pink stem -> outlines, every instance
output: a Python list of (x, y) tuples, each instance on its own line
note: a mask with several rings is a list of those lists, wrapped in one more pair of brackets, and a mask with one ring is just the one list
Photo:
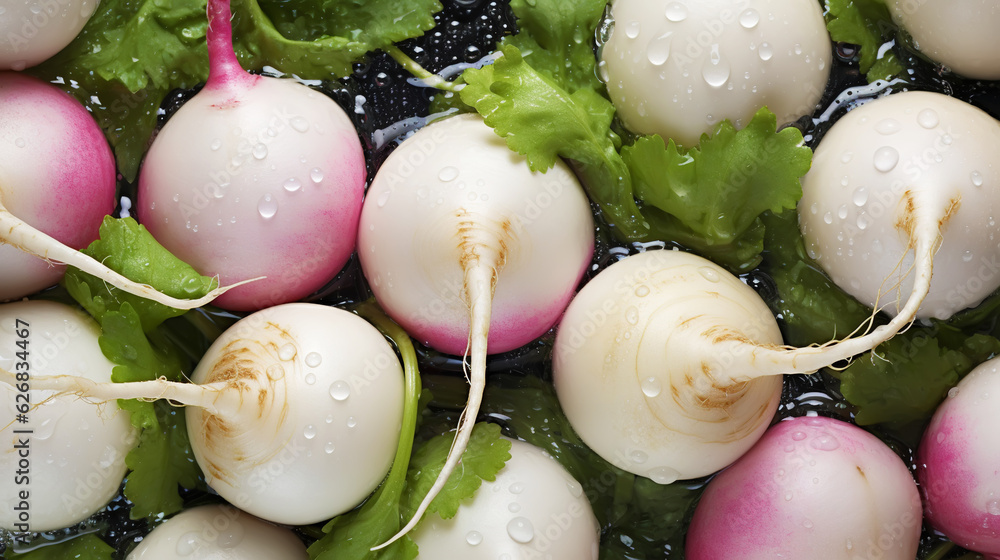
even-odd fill
[(253, 85), (259, 78), (248, 73), (242, 68), (233, 49), (230, 0), (208, 0), (207, 15), (209, 24), (207, 34), (207, 43), (210, 73), (205, 89), (244, 88)]

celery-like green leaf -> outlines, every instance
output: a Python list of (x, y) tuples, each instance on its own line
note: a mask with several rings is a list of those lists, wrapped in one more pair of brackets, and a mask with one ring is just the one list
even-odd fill
[[(472, 497), (484, 481), (495, 481), (497, 474), (510, 458), (511, 443), (501, 438), (501, 428), (494, 424), (480, 423), (475, 425), (469, 444), (463, 454), (460, 468), (451, 474), (446, 485), (430, 504), (428, 512), (437, 514), (445, 520), (456, 516), (462, 501)], [(451, 432), (432, 439), (419, 448), (412, 458), (407, 479), (407, 512), (414, 512), (435, 481), (444, 465), (454, 437)]]
[(896, 29), (884, 0), (827, 0), (827, 27), (833, 40), (854, 44), (860, 46), (860, 70), (867, 75), (869, 82), (897, 77), (903, 72), (904, 68), (894, 53), (890, 49), (880, 53), (881, 46), (894, 36)]
[(112, 560), (115, 553), (114, 549), (94, 534), (88, 533), (56, 544), (39, 547), (29, 552), (21, 553), (8, 549), (4, 558), (12, 560)]
[[(190, 266), (173, 255), (155, 240), (145, 227), (130, 218), (117, 219), (106, 215), (100, 229), (100, 238), (82, 252), (136, 282), (153, 286), (169, 296), (181, 299), (196, 299), (202, 297), (218, 285), (214, 279), (200, 275)], [(125, 292), (107, 285), (103, 280), (70, 267), (66, 275), (65, 283), (69, 292), (99, 323), (106, 311), (119, 309), (126, 301), (137, 311), (142, 323), (142, 329), (147, 332), (151, 331), (167, 319), (179, 316), (185, 312)]]

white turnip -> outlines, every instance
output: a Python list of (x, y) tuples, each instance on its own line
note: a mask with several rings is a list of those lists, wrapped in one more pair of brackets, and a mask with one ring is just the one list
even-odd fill
[(415, 338), (440, 351), (471, 356), (469, 400), (444, 469), (412, 520), (399, 534), (412, 528), (455, 468), (469, 440), (484, 392), (486, 353), (507, 351), (524, 345), (550, 329), (571, 298), (591, 258), (594, 245), (593, 216), (584, 192), (567, 165), (560, 163), (544, 174), (531, 171), (524, 157), (509, 150), (506, 145), (477, 115), (462, 115), (423, 128), (394, 151), (380, 169), (367, 194), (361, 219), (358, 250), (364, 273), (382, 308)]
[(411, 535), (419, 548), (419, 558), (429, 559), (458, 558), (465, 560), (494, 560), (498, 558), (545, 558), (549, 560), (597, 560), (600, 529), (581, 485), (553, 458), (531, 444), (512, 440), (511, 457), (494, 481), (485, 481), (472, 499), (463, 503), (455, 517), (445, 520), (434, 514), (428, 515)]
[(714, 560), (724, 558), (751, 560), (775, 558), (841, 560), (872, 559), (911, 560), (916, 557), (922, 525), (920, 499), (915, 482), (903, 461), (878, 438), (851, 424), (824, 417), (800, 417), (777, 423), (743, 458), (711, 480), (697, 507), (686, 538), (685, 557), (691, 560)]
[[(375, 328), (352, 313), (328, 306), (299, 303), (272, 307), (248, 316), (225, 331), (209, 349), (192, 375), (192, 383), (176, 383), (163, 380), (127, 383), (96, 383), (78, 376), (34, 377), (34, 386), (99, 401), (118, 399), (167, 399), (187, 406), (187, 425), (192, 448), (210, 486), (224, 498), (245, 511), (269, 521), (287, 524), (310, 524), (331, 518), (355, 507), (381, 482), (393, 461), (402, 422), (403, 380), (401, 365), (389, 344)], [(11, 373), (2, 376), (9, 384)]]
[(912, 38), (916, 48), (934, 61), (941, 63), (957, 73), (970, 78), (992, 80), (1000, 79), (1000, 34), (995, 33), (1000, 27), (1000, 6), (994, 0), (891, 0), (886, 3), (892, 13), (894, 21), (906, 30)]
[(97, 8), (100, 0), (37, 0), (21, 2), (5, 2), (0, 5), (0, 70), (21, 70), (38, 64), (54, 55), (71, 42), (87, 23)]
[[(972, 105), (936, 92), (904, 92), (873, 101), (844, 115), (823, 138), (815, 153), (812, 168), (802, 181), (803, 195), (797, 210), (808, 253), (840, 287), (866, 305), (909, 316), (916, 309), (900, 310), (902, 300), (923, 300), (916, 317), (946, 319), (958, 311), (977, 304), (1000, 285), (996, 263), (1000, 258), (1000, 228), (997, 224), (997, 201), (1000, 196), (1000, 169), (995, 160), (1000, 151), (1000, 123)], [(929, 289), (923, 284), (936, 271)]]
[(917, 473), (924, 499), (924, 513), (929, 523), (959, 545), (995, 558), (1000, 558), (1000, 477), (996, 474), (1000, 460), (1000, 434), (996, 429), (1000, 397), (1000, 359), (994, 358), (979, 366), (950, 391), (946, 400), (939, 406), (918, 447)]
[(637, 133), (656, 134), (688, 147), (698, 144), (701, 135), (713, 131), (717, 123), (727, 119), (740, 129), (765, 105), (778, 117), (778, 124), (788, 123), (813, 112), (824, 92), (831, 67), (832, 50), (819, 2), (795, 0), (618, 0), (612, 4), (613, 30), (602, 49), (599, 70), (619, 116), (627, 128)]
[(277, 560), (305, 560), (309, 557), (302, 541), (289, 529), (275, 526), (226, 505), (208, 505), (185, 510), (157, 527), (127, 556), (127, 560), (189, 560), (202, 559)]
[(791, 348), (783, 346), (780, 331), (766, 304), (751, 288), (713, 262), (685, 252), (664, 250), (631, 255), (602, 271), (577, 294), (559, 324), (553, 358), (553, 379), (561, 405), (577, 433), (599, 455), (620, 468), (663, 484), (708, 475), (730, 464), (749, 449), (769, 425), (780, 398), (783, 374), (812, 372), (876, 347), (909, 323), (904, 314), (864, 335), (817, 347)]
[(96, 383), (109, 383), (114, 365), (102, 354), (98, 341), (100, 327), (84, 313), (62, 304), (44, 301), (26, 301), (0, 305), (0, 368), (14, 373), (11, 382), (0, 384), (0, 432), (7, 447), (0, 455), (0, 468), (5, 474), (0, 484), (0, 527), (17, 532), (47, 531), (70, 526), (84, 520), (102, 508), (117, 494), (126, 471), (125, 456), (134, 446), (135, 436), (128, 415), (112, 404), (98, 408), (71, 395), (58, 395), (35, 384), (36, 376), (69, 373)]
[(208, 41), (210, 72), (206, 86), (174, 114), (156, 137), (145, 158), (139, 178), (137, 216), (159, 242), (202, 274), (219, 277), (224, 284), (265, 276), (262, 280), (240, 287), (224, 295), (216, 304), (231, 310), (254, 310), (303, 298), (336, 276), (354, 250), (366, 172), (359, 138), (349, 118), (333, 100), (294, 81), (248, 74), (241, 68), (233, 51), (229, 3), (225, 0), (210, 0)]

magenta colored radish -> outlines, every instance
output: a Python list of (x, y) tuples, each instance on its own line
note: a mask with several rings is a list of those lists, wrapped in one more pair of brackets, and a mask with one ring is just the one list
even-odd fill
[(992, 558), (1000, 558), (1000, 432), (996, 429), (1000, 415), (1000, 360), (994, 358), (978, 367), (960, 382), (939, 407), (925, 433), (918, 449), (918, 475), (924, 500), (924, 513), (929, 523), (964, 548), (985, 554)]
[(878, 558), (884, 560), (912, 560), (916, 555), (922, 525), (920, 501), (916, 486), (904, 462), (878, 438), (851, 424), (824, 417), (800, 417), (775, 424), (749, 452), (710, 482), (698, 505), (687, 536), (685, 556), (688, 560), (742, 559), (747, 560), (783, 558), (796, 559), (853, 560), (857, 558)]
[(231, 310), (252, 310), (301, 299), (326, 284), (341, 270), (354, 250), (366, 174), (362, 148), (352, 122), (333, 100), (296, 82), (247, 74), (240, 66), (233, 51), (229, 2), (212, 0), (208, 5), (210, 75), (205, 87), (170, 119), (152, 144), (139, 175), (138, 218), (164, 246), (205, 275), (218, 276), (224, 285), (261, 277), (267, 278), (237, 287), (216, 300), (216, 304)]
[[(12, 214), (59, 241), (76, 249), (83, 248), (97, 238), (102, 218), (113, 211), (115, 205), (116, 169), (112, 153), (103, 134), (90, 114), (73, 98), (51, 85), (29, 76), (10, 72), (0, 72), (0, 203)], [(63, 275), (64, 267), (53, 265), (10, 246), (0, 246), (0, 300), (20, 298), (57, 283)]]

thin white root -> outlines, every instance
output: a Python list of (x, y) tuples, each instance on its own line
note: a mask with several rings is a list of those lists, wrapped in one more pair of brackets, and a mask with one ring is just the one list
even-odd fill
[(411, 531), (419, 522), (435, 498), (446, 485), (450, 477), (460, 462), (470, 440), (482, 402), (486, 384), (486, 369), (487, 341), (490, 323), (494, 281), (496, 277), (496, 271), (492, 263), (480, 262), (465, 269), (467, 295), (471, 304), (469, 345), (471, 358), (470, 385), (469, 396), (466, 407), (461, 415), (458, 427), (444, 466), (432, 486), (412, 517), (404, 527), (386, 542), (370, 549), (376, 551), (388, 546)]
[[(27, 382), (30, 390), (56, 391), (60, 394), (75, 395), (88, 400), (101, 403), (122, 399), (130, 399), (146, 401), (166, 399), (188, 406), (195, 406), (205, 409), (214, 414), (225, 414), (219, 408), (217, 401), (220, 392), (225, 386), (212, 384), (202, 385), (174, 382), (162, 378), (150, 381), (121, 383), (107, 382), (97, 382), (87, 378), (72, 375), (40, 376), (33, 376)], [(0, 367), (0, 382), (12, 386), (16, 386), (21, 383), (14, 374)]]
[(50, 262), (70, 265), (99, 278), (107, 283), (134, 295), (174, 308), (183, 310), (192, 309), (206, 305), (233, 288), (262, 279), (261, 277), (214, 289), (205, 296), (197, 299), (178, 299), (162, 293), (148, 285), (137, 283), (110, 269), (103, 264), (79, 251), (71, 248), (26, 223), (12, 214), (0, 203), (0, 243), (5, 243)]
[[(762, 376), (795, 373), (812, 373), (839, 361), (845, 360), (873, 349), (907, 328), (913, 321), (923, 301), (929, 292), (933, 268), (933, 257), (941, 243), (941, 236), (936, 217), (925, 216), (916, 218), (915, 232), (914, 265), (916, 276), (912, 290), (901, 310), (888, 324), (880, 326), (862, 336), (829, 343), (823, 346), (791, 349), (755, 347), (748, 349), (731, 348), (730, 352), (750, 352), (752, 356), (753, 371), (748, 375), (744, 372), (734, 373), (732, 381), (738, 382)], [(740, 341), (728, 341), (720, 344), (748, 345)], [(928, 235), (932, 231), (937, 234)]]

